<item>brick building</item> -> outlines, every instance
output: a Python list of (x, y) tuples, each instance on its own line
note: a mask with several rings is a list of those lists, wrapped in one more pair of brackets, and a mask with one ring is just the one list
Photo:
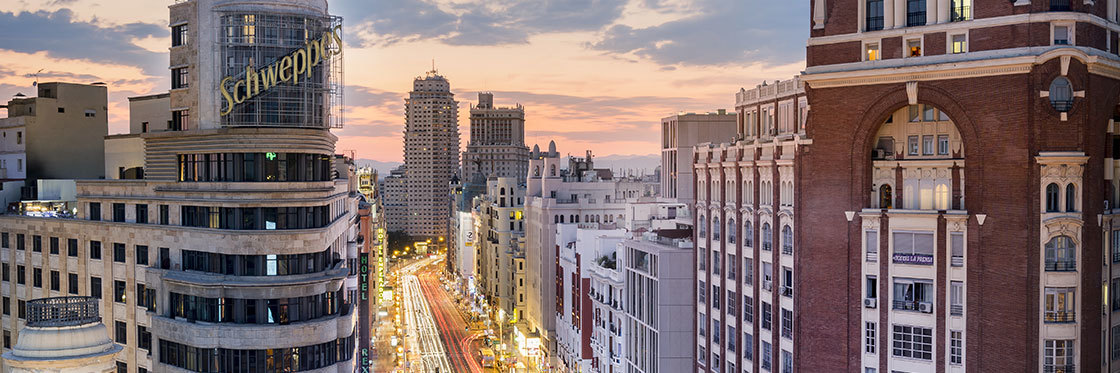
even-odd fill
[(793, 260), (795, 305), (793, 356), (813, 357), (793, 360), (797, 371), (922, 372), (1059, 372), (1120, 370), (1119, 327), (1114, 328), (1114, 311), (1120, 308), (1107, 289), (1120, 269), (1110, 261), (1120, 259), (1120, 234), (1120, 219), (1113, 223), (1116, 201), (1117, 102), (1120, 98), (1117, 1), (1033, 0), (977, 2), (958, 0), (813, 0), (806, 72), (801, 76), (811, 108), (804, 133), (813, 140), (793, 160), (793, 215), (804, 230), (794, 230), (792, 237), (799, 249)]

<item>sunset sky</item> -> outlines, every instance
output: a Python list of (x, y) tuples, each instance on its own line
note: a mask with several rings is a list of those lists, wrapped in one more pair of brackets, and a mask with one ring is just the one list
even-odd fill
[[(804, 68), (804, 49), (809, 19), (808, 1), (720, 0), (330, 0), (331, 13), (344, 17), (346, 128), (334, 131), (340, 138), (338, 152), (355, 150), (359, 158), (398, 162), (402, 159), (403, 103), (413, 78), (431, 69), (433, 58), (440, 73), (448, 78), (459, 102), (462, 143), (468, 142), (467, 114), (479, 91), (492, 91), (497, 105), (523, 104), (526, 108), (528, 144), (545, 144), (553, 138), (562, 153), (582, 154), (587, 148), (599, 155), (657, 154), (660, 118), (679, 111), (702, 112), (733, 108), (735, 91), (763, 82), (790, 78)], [(33, 96), (36, 71), (39, 81), (104, 82), (109, 86), (110, 133), (127, 132), (127, 97), (166, 91), (169, 86), (168, 53), (169, 39), (167, 0), (0, 0), (0, 95), (5, 101), (18, 92)]]

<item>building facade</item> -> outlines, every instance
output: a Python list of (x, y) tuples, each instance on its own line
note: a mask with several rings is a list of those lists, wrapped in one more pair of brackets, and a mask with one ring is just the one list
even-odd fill
[(27, 302), (27, 323), (19, 333), (23, 336), (18, 343), (2, 355), (4, 373), (70, 373), (85, 372), (108, 373), (117, 371), (122, 367), (116, 358), (124, 348), (111, 339), (107, 327), (102, 323), (98, 300), (91, 297), (68, 296), (51, 298), (35, 299)]
[(528, 157), (529, 149), (525, 144), (525, 110), (520, 104), (510, 107), (495, 106), (493, 93), (478, 93), (478, 103), (470, 107), (470, 140), (462, 157), (463, 179), (468, 182), (472, 181), (475, 174), (481, 174), (484, 179), (494, 176), (499, 177), (511, 177), (517, 179), (520, 184), (524, 184), (528, 169)]
[(478, 283), (494, 312), (505, 312), (507, 318), (523, 319), (526, 304), (524, 279), (525, 271), (524, 234), (524, 189), (520, 187), (516, 178), (508, 177), (493, 177), (488, 182), (487, 194), (475, 198), (474, 215), (479, 238), (474, 257), (478, 259)]
[(799, 310), (797, 299), (798, 263), (795, 184), (799, 174), (799, 158), (811, 141), (805, 137), (807, 107), (803, 86), (796, 78), (741, 90), (736, 95), (736, 109), (743, 120), (739, 128), (739, 140), (728, 143), (699, 145), (695, 149), (695, 182), (696, 302), (697, 370), (713, 372), (791, 372), (800, 346), (821, 342), (808, 328), (804, 342), (794, 334)]
[(383, 179), (379, 180), (379, 187), (383, 192), (381, 194), (387, 221), (387, 229), (394, 232), (399, 231), (404, 231), (408, 225), (409, 221), (408, 206), (408, 196), (409, 190), (407, 186), (406, 177), (405, 166), (401, 165), (391, 170), (389, 175)]
[(693, 202), (693, 146), (703, 143), (718, 143), (730, 141), (737, 136), (736, 113), (727, 113), (723, 110), (704, 114), (690, 113), (681, 113), (661, 119), (661, 149), (660, 196), (667, 198), (673, 198), (686, 203)]
[(437, 237), (446, 240), (449, 227), (448, 220), (451, 216), (451, 205), (448, 191), (451, 180), (459, 168), (459, 151), (458, 104), (450, 90), (450, 82), (433, 70), (425, 76), (416, 78), (413, 83), (413, 89), (405, 103), (406, 123), (404, 134), (404, 159), (407, 212), (405, 231), (411, 236), (432, 238), (434, 242), (443, 245), (446, 241), (436, 241)]
[[(341, 51), (339, 19), (328, 15), (326, 1), (293, 1), (187, 0), (170, 5), (172, 88), (170, 92), (171, 127), (138, 134), (143, 142), (143, 180), (77, 180), (77, 215), (72, 219), (0, 215), (0, 260), (4, 274), (0, 287), (6, 312), (0, 319), (4, 333), (18, 343), (27, 299), (80, 294), (98, 299), (104, 322), (123, 349), (116, 359), (119, 372), (315, 371), (352, 372), (356, 366), (358, 271), (357, 185), (350, 160), (333, 156), (336, 137), (328, 131), (340, 123), (334, 98), (342, 90), (336, 75)], [(278, 81), (269, 73), (279, 68)], [(100, 144), (101, 135), (88, 140)]]

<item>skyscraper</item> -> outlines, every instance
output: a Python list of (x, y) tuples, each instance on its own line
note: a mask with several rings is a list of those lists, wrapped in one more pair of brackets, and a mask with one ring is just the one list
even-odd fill
[(503, 177), (516, 177), (520, 184), (524, 184), (527, 174), (529, 148), (524, 144), (525, 120), (525, 110), (520, 104), (512, 107), (496, 107), (493, 103), (493, 93), (478, 93), (478, 104), (472, 106), (470, 112), (470, 141), (463, 155), (463, 179), (469, 182), (473, 180), (476, 173), (482, 174), (484, 180), (490, 176)]
[(406, 127), (404, 133), (404, 156), (406, 177), (408, 222), (405, 231), (411, 236), (435, 238), (447, 236), (451, 207), (448, 186), (459, 165), (458, 102), (454, 100), (448, 80), (433, 70), (415, 79), (413, 89), (406, 100)]

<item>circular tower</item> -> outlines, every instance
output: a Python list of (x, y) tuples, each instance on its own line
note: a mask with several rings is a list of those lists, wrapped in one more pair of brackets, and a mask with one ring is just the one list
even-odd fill
[(122, 347), (111, 340), (106, 326), (102, 323), (99, 311), (99, 300), (93, 297), (72, 296), (36, 299), (26, 302), (26, 322), (13, 349), (2, 356), (8, 373), (112, 372), (116, 370), (115, 357), (122, 351)]

